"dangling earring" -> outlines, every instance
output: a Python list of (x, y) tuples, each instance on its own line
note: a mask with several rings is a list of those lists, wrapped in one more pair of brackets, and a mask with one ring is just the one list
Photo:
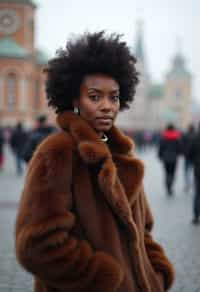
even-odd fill
[(75, 114), (77, 114), (78, 116), (79, 112), (79, 108), (78, 107), (74, 107), (74, 110), (73, 110)]

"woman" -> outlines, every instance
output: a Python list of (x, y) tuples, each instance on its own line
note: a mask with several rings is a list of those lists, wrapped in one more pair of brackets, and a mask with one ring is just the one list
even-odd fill
[(166, 291), (172, 284), (174, 275), (172, 266), (166, 257), (161, 246), (152, 239), (151, 232), (153, 222), (151, 213), (143, 189), (143, 165), (132, 153), (132, 142), (113, 125), (119, 110), (126, 108), (133, 98), (138, 80), (138, 75), (135, 68), (135, 59), (131, 54), (126, 44), (116, 35), (106, 36), (104, 32), (90, 34), (85, 34), (78, 39), (69, 41), (65, 50), (60, 50), (55, 58), (50, 61), (46, 70), (47, 76), (47, 83), (46, 88), (49, 105), (53, 107), (58, 115), (57, 121), (61, 131), (52, 135), (43, 141), (34, 154), (29, 167), (17, 217), (16, 228), (16, 252), (19, 262), (35, 276), (35, 292), (43, 292), (64, 291), (69, 292), (134, 292), (138, 291), (151, 292)]

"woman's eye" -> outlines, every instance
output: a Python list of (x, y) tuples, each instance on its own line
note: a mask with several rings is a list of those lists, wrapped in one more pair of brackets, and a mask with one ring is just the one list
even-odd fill
[(91, 95), (89, 96), (91, 100), (96, 101), (100, 100), (99, 99), (99, 96), (97, 95)]
[(115, 96), (111, 96), (111, 99), (114, 101), (118, 101), (120, 97), (117, 95), (113, 95)]

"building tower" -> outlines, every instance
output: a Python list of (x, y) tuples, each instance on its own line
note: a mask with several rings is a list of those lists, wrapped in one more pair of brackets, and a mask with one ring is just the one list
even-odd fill
[(146, 109), (148, 101), (147, 97), (148, 95), (148, 91), (150, 80), (147, 68), (147, 64), (146, 59), (144, 47), (144, 40), (143, 23), (139, 20), (137, 24), (135, 48), (133, 53), (137, 60), (136, 66), (139, 73), (139, 85), (137, 86), (136, 93), (134, 98), (134, 102), (130, 105), (130, 109), (128, 111), (122, 112), (119, 116), (117, 121), (119, 126), (123, 129), (130, 131), (134, 130), (143, 129), (148, 122), (148, 117)]
[(165, 109), (164, 114), (169, 116), (169, 120), (173, 121), (179, 128), (183, 129), (187, 128), (189, 123), (191, 123), (192, 119), (192, 82), (192, 77), (186, 66), (184, 57), (182, 53), (178, 50), (173, 59), (171, 68), (166, 76), (166, 80), (164, 86), (164, 93)]
[(43, 67), (47, 62), (47, 57), (45, 53), (36, 49), (35, 46), (35, 14), (37, 6), (32, 0), (0, 0), (0, 121), (2, 125), (14, 125), (18, 121), (22, 121), (29, 125), (38, 114), (45, 112), (47, 108), (44, 96), (44, 78), (42, 72)]
[(145, 51), (144, 38), (144, 34), (143, 23), (142, 21), (138, 21), (137, 25), (136, 42), (134, 53), (137, 60), (137, 70), (139, 73), (139, 84), (136, 91), (135, 99), (133, 105), (133, 109), (132, 122), (134, 126), (135, 129), (144, 129), (149, 124), (149, 120), (148, 103), (149, 102), (148, 95), (150, 83), (150, 79), (148, 71), (147, 60)]

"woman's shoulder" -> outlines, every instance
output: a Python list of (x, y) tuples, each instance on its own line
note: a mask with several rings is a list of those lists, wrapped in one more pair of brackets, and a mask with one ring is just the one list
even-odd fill
[(57, 177), (63, 178), (65, 175), (70, 179), (73, 166), (73, 141), (69, 134), (61, 131), (51, 134), (40, 143), (34, 152), (32, 157), (28, 165), (27, 177), (32, 177), (36, 176), (35, 181), (40, 176), (44, 177), (48, 181), (52, 181), (53, 184)]

